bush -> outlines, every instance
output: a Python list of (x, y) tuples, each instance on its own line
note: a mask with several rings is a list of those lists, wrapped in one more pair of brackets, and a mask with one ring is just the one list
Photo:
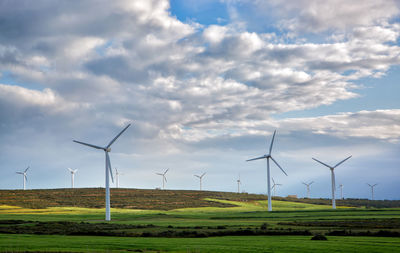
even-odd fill
[(327, 239), (324, 235), (320, 234), (314, 236), (310, 239), (313, 240), (327, 240)]
[(268, 225), (267, 223), (264, 223), (260, 226), (261, 230), (266, 230)]

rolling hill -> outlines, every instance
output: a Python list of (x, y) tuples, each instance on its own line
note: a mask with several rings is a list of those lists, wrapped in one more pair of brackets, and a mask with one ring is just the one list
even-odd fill
[[(111, 204), (112, 208), (155, 210), (169, 210), (181, 208), (212, 207), (232, 207), (236, 205), (228, 202), (223, 202), (211, 201), (210, 199), (224, 200), (246, 202), (266, 200), (266, 195), (257, 194), (207, 191), (179, 190), (155, 190), (143, 189), (111, 188)], [(20, 206), (26, 208), (68, 207), (100, 208), (104, 208), (105, 193), (104, 188), (78, 188), (72, 189), (69, 188), (65, 189), (54, 189), (22, 190), (0, 190), (0, 205)], [(337, 206), (368, 207), (381, 208), (396, 207), (400, 207), (400, 201), (396, 200), (378, 200), (372, 201), (365, 199), (346, 199), (342, 200), (337, 200)], [(331, 205), (330, 199), (314, 199), (273, 197), (274, 200), (304, 203), (318, 205)]]

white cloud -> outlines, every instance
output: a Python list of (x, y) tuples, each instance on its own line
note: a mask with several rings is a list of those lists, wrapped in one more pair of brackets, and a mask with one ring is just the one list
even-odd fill
[[(275, 113), (299, 111), (358, 97), (356, 81), (365, 78), (384, 76), (391, 67), (400, 63), (400, 49), (396, 42), (399, 36), (399, 25), (389, 19), (399, 14), (391, 1), (375, 4), (371, 1), (356, 4), (348, 3), (348, 10), (338, 1), (331, 1), (337, 8), (324, 15), (322, 1), (289, 1), (286, 7), (282, 1), (255, 2), (260, 15), (266, 6), (273, 6), (277, 19), (274, 24), (288, 24), (284, 31), (264, 32), (247, 29), (240, 13), (235, 11), (239, 24), (213, 25), (207, 26), (195, 23), (183, 23), (171, 14), (167, 0), (144, 1), (64, 2), (39, 1), (17, 4), (11, 1), (4, 3), (0, 12), (3, 28), (0, 34), (0, 78), (7, 76), (0, 86), (0, 98), (2, 121), (0, 139), (16, 138), (2, 145), (16, 145), (22, 141), (17, 138), (40, 138), (52, 149), (54, 135), (68, 143), (72, 137), (83, 137), (97, 141), (98, 136), (108, 136), (129, 122), (134, 122), (130, 130), (131, 136), (120, 140), (127, 153), (142, 157), (148, 152), (180, 156), (189, 150), (194, 154), (209, 145), (213, 148), (212, 154), (222, 154), (233, 141), (237, 149), (249, 149), (252, 138), (271, 134), (272, 129), (279, 128), (288, 136), (303, 134), (328, 138), (330, 144), (346, 139), (378, 140), (389, 145), (399, 142), (399, 113), (397, 109), (326, 115), (321, 117), (274, 120)], [(301, 40), (287, 42), (287, 32), (300, 34), (304, 31), (315, 33), (335, 30), (333, 35), (319, 34), (324, 42)], [(212, 155), (202, 153), (201, 157), (209, 159)], [(24, 135), (12, 135), (15, 131), (27, 133)], [(233, 9), (238, 1), (229, 1)], [(373, 6), (366, 16), (363, 12)], [(303, 4), (302, 10), (293, 14)], [(252, 4), (240, 0), (241, 4)], [(190, 164), (188, 157), (184, 164)]]

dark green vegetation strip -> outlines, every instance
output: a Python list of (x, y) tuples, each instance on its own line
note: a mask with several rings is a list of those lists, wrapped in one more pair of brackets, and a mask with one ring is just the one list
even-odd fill
[[(115, 208), (139, 209), (154, 210), (167, 210), (191, 207), (231, 207), (235, 205), (204, 200), (206, 198), (240, 201), (265, 200), (266, 196), (253, 194), (241, 194), (226, 192), (198, 191), (178, 190), (150, 190), (113, 188), (111, 191), (111, 206)], [(26, 208), (66, 207), (104, 208), (104, 203), (105, 193), (104, 188), (80, 188), (78, 189), (56, 189), (34, 190), (0, 190), (0, 205), (7, 205), (18, 206)]]
[(171, 225), (166, 226), (156, 226), (151, 224), (145, 225), (116, 224), (110, 223), (67, 222), (67, 221), (44, 222), (16, 220), (2, 220), (0, 223), (0, 233), (19, 234), (60, 235), (83, 235), (106, 236), (135, 237), (197, 237), (226, 236), (273, 235), (312, 235), (308, 230), (276, 229), (268, 229), (266, 222), (259, 227), (251, 226), (253, 227), (221, 226), (213, 226), (175, 227)]
[(145, 252), (149, 253), (158, 252), (179, 252), (183, 253), (206, 252), (230, 252), (234, 253), (243, 252), (273, 252), (277, 253), (286, 252), (305, 252), (309, 253), (320, 252), (355, 252), (359, 253), (384, 252), (400, 252), (400, 238), (353, 237), (342, 237), (328, 236), (328, 241), (312, 241), (310, 236), (276, 236), (272, 237), (264, 236), (253, 236), (241, 237), (235, 236), (200, 238), (139, 238), (117, 237), (70, 236), (46, 235), (39, 236), (35, 235), (14, 235), (0, 234), (0, 252)]

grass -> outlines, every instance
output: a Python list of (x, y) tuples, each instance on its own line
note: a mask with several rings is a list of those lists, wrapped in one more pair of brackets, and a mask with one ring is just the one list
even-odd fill
[(312, 241), (310, 236), (253, 236), (241, 237), (235, 236), (200, 238), (135, 238), (113, 237), (77, 236), (61, 236), (47, 235), (43, 236), (31, 235), (8, 235), (0, 234), (0, 251), (7, 252), (41, 251), (44, 249), (49, 252), (149, 252), (277, 252), (369, 252), (400, 252), (400, 238), (392, 238), (356, 237), (328, 237), (328, 241)]

